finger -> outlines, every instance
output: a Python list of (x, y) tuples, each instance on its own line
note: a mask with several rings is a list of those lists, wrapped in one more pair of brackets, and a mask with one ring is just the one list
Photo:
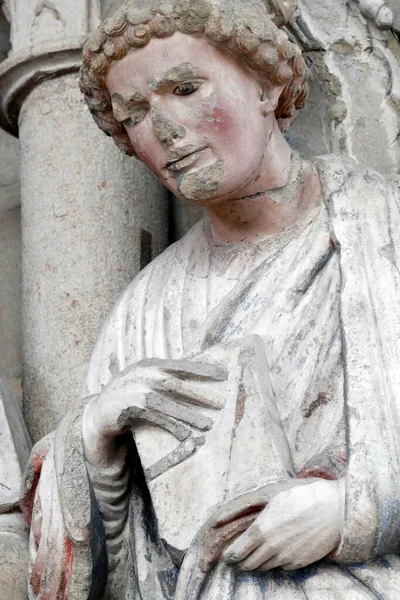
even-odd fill
[(261, 565), (260, 564), (259, 570), (262, 571), (267, 571), (275, 568), (280, 567), (284, 568), (286, 565), (290, 564), (290, 562), (287, 557), (281, 554), (278, 554), (273, 557)]
[(253, 524), (225, 550), (222, 556), (223, 560), (228, 564), (235, 563), (242, 561), (254, 550), (262, 543), (262, 536), (257, 525)]
[(202, 431), (207, 431), (211, 429), (213, 425), (213, 420), (209, 417), (203, 414), (197, 409), (185, 404), (179, 403), (164, 397), (163, 398), (153, 393), (149, 393), (146, 397), (147, 406), (152, 409), (193, 426)]
[(187, 381), (180, 380), (173, 377), (168, 378), (159, 382), (152, 386), (153, 391), (157, 392), (161, 396), (170, 397), (176, 401), (213, 409), (220, 410), (225, 406), (226, 399), (220, 394), (216, 388), (210, 387), (207, 382), (201, 381), (185, 380)]
[(292, 571), (304, 568), (311, 564), (315, 560), (304, 559), (302, 560), (297, 560), (289, 562), (287, 563), (289, 564), (282, 565), (282, 569), (286, 571)]
[(219, 365), (188, 360), (170, 360), (151, 358), (153, 359), (145, 359), (136, 364), (144, 367), (153, 366), (157, 367), (161, 370), (178, 378), (183, 380), (192, 379), (208, 381), (225, 381), (228, 377), (228, 373), (227, 369)]
[(275, 556), (277, 553), (276, 549), (271, 546), (267, 544), (263, 544), (263, 545), (257, 548), (243, 561), (239, 562), (237, 566), (239, 570), (248, 571), (252, 571), (257, 569)]

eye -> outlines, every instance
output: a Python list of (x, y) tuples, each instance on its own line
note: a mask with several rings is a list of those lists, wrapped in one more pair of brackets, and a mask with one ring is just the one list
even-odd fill
[(192, 94), (199, 89), (199, 88), (201, 84), (200, 82), (185, 82), (187, 83), (182, 83), (176, 86), (173, 91), (173, 94), (179, 96), (187, 96)]

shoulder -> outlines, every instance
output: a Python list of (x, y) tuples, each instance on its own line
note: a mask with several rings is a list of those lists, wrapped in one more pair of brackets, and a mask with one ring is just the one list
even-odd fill
[(317, 157), (313, 161), (320, 175), (321, 181), (325, 192), (329, 195), (340, 190), (341, 188), (353, 183), (355, 181), (364, 188), (369, 188), (377, 185), (385, 187), (389, 187), (393, 185), (393, 178), (382, 174), (371, 168), (358, 165), (355, 160), (345, 155), (331, 154)]
[(341, 212), (344, 217), (346, 210), (350, 211), (352, 220), (357, 215), (376, 216), (387, 211), (388, 205), (398, 208), (399, 198), (399, 191), (394, 178), (380, 173), (373, 169), (360, 166), (352, 159), (346, 156), (332, 154), (314, 158), (314, 163), (320, 175), (325, 203), (331, 215)]

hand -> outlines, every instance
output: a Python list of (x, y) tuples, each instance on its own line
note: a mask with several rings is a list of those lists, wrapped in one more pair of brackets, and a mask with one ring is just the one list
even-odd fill
[(297, 486), (279, 493), (274, 497), (249, 528), (224, 550), (222, 558), (227, 564), (236, 564), (238, 569), (246, 571), (258, 570), (265, 571), (278, 567), (288, 570), (292, 570), (304, 567), (328, 555), (338, 545), (343, 522), (345, 497), (344, 481), (328, 481), (321, 479), (307, 485)]
[(224, 394), (225, 387), (220, 386), (227, 381), (228, 371), (217, 365), (185, 360), (163, 360), (151, 359), (128, 367), (117, 376), (103, 389), (99, 395), (88, 398), (82, 421), (82, 433), (86, 459), (94, 468), (109, 469), (124, 461), (117, 438), (131, 428), (129, 418), (134, 407), (138, 420), (150, 418), (149, 395), (155, 395), (174, 404), (178, 421), (182, 412), (182, 421), (190, 410), (190, 405), (219, 410), (225, 405)]

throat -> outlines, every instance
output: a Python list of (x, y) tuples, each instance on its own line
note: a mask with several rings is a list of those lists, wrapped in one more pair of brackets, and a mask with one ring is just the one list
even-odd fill
[(310, 163), (301, 160), (295, 153), (292, 158), (288, 181), (284, 186), (235, 199), (228, 199), (215, 206), (206, 208), (216, 239), (224, 243), (236, 243), (255, 238), (273, 236), (294, 224), (309, 212), (322, 200), (322, 190), (318, 174), (314, 166)]

